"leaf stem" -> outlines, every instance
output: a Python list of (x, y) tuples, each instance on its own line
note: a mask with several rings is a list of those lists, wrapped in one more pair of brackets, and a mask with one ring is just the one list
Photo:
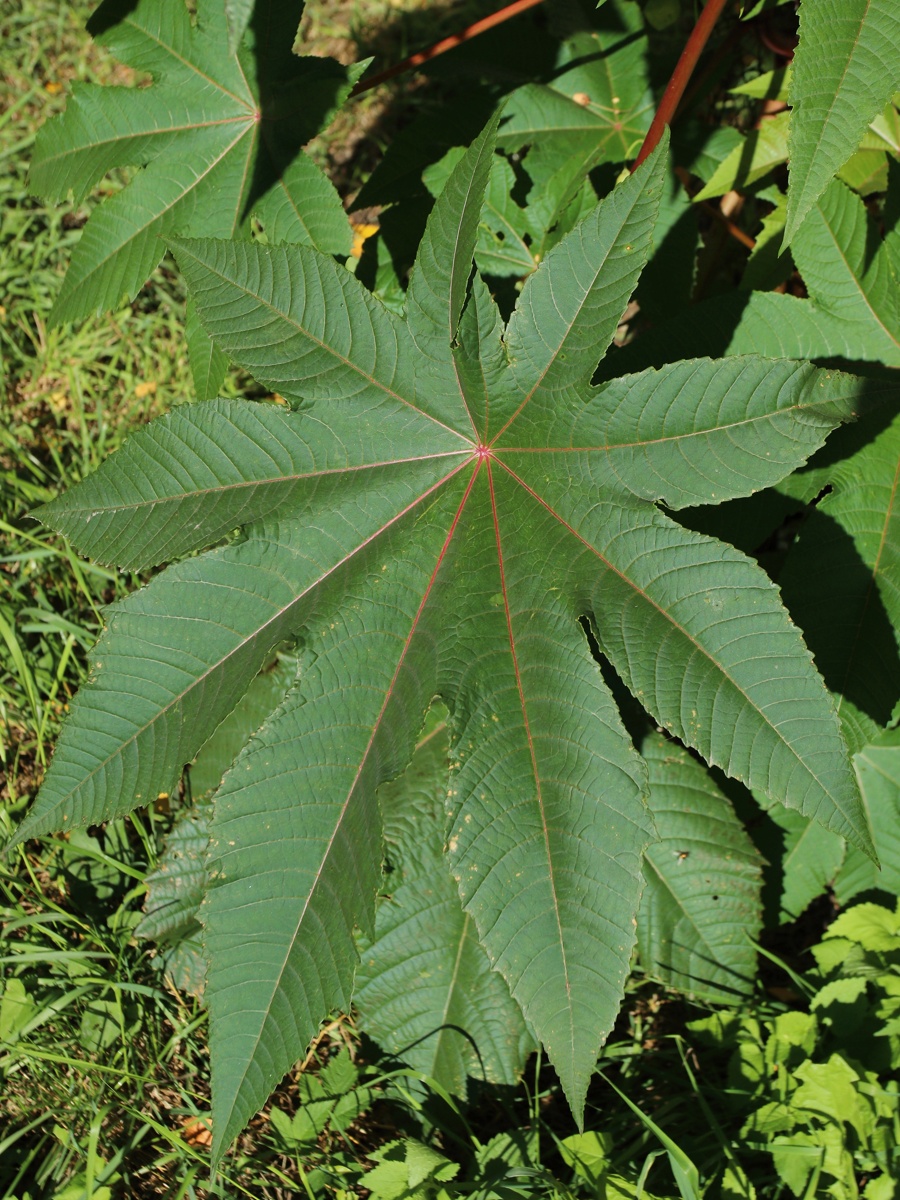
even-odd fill
[(416, 53), (389, 68), (359, 82), (349, 94), (352, 98), (406, 71), (417, 67), (496, 26), (543, 2), (543, 0), (515, 0), (498, 11), (471, 24), (458, 33), (444, 38), (422, 51)]
[(699, 58), (709, 38), (713, 28), (728, 0), (708, 0), (687, 42), (669, 81), (640, 151), (631, 169), (636, 170), (658, 145), (664, 129), (671, 121)]

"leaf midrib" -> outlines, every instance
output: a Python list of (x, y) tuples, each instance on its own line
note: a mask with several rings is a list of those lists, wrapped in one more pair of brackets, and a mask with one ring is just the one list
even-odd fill
[[(218, 268), (201, 260), (189, 250), (189, 242), (178, 243), (181, 253), (190, 253), (192, 258), (209, 273), (256, 302), (260, 307), (264, 308), (344, 366), (386, 395), (410, 408), (419, 415), (471, 445), (469, 438), (416, 405), (387, 384), (360, 368), (353, 360), (338, 352), (335, 348), (314, 335), (295, 318), (277, 307), (274, 303), (256, 294), (244, 285), (229, 278)], [(409, 336), (407, 326), (398, 320), (393, 327), (399, 341)], [(382, 307), (384, 315), (390, 317), (389, 309)], [(373, 296), (372, 303), (380, 303)]]
[[(566, 328), (566, 332), (557, 345), (548, 361), (532, 384), (522, 401), (492, 441), (492, 447), (508, 428), (512, 426), (518, 417), (542, 386), (549, 373), (556, 364), (574, 329), (585, 307), (593, 296), (597, 282), (607, 265), (611, 256), (619, 247), (619, 241), (635, 208), (644, 200), (644, 193), (637, 190), (626, 211), (617, 215), (618, 225), (613, 234), (609, 246), (593, 272), (592, 281), (585, 287), (583, 296)], [(535, 279), (538, 273), (534, 273), (525, 284)]]
[(323, 478), (334, 475), (352, 474), (362, 471), (428, 461), (470, 453), (466, 448), (407, 457), (315, 471), (283, 474), (198, 489), (125, 504), (66, 506), (62, 515), (66, 517), (89, 513), (93, 516), (109, 513), (130, 513), (167, 504), (179, 504), (198, 497), (227, 495), (241, 490), (280, 484), (295, 483), (303, 480)]
[(511, 658), (522, 714), (523, 726), (530, 757), (535, 788), (535, 796), (540, 814), (548, 879), (557, 929), (559, 951), (561, 960), (568, 1007), (567, 1011), (569, 1032), (569, 1057), (573, 1074), (576, 1070), (575, 1055), (575, 1031), (573, 1017), (572, 989), (566, 944), (561, 917), (554, 860), (550, 844), (548, 823), (543, 794), (542, 782), (528, 712), (528, 708), (519, 666), (506, 581), (499, 520), (491, 464), (488, 458), (487, 473), (499, 568), (501, 591), (508, 634)]
[[(239, 96), (220, 82), (198, 67), (196, 63), (188, 59), (145, 27), (127, 17), (124, 23), (128, 25), (146, 41), (164, 50), (169, 58), (175, 63), (187, 68), (188, 73), (208, 82), (222, 94), (230, 97), (238, 103), (246, 104), (248, 99)], [(196, 43), (207, 40), (203, 25), (194, 27), (189, 31), (188, 40), (192, 50)], [(247, 88), (248, 96), (252, 99), (252, 93), (237, 54), (227, 56), (235, 61)], [(160, 70), (158, 77), (159, 83), (154, 85), (165, 89), (166, 71)]]
[[(862, 279), (851, 266), (843, 245), (836, 236), (835, 231), (822, 210), (820, 204), (816, 201), (816, 206), (819, 210), (823, 224), (832, 240), (837, 255), (843, 264), (859, 296), (870, 313), (876, 325), (881, 328), (888, 339), (895, 346), (900, 348), (900, 338), (893, 334), (876, 311), (868, 293), (862, 285)], [(819, 311), (841, 321), (842, 315), (826, 308), (814, 298), (815, 305)], [(878, 255), (883, 252), (883, 246), (879, 246), (871, 266), (877, 267)]]
[[(822, 124), (822, 133), (828, 128), (831, 118), (855, 55), (858, 50), (861, 36), (871, 5), (872, 0), (866, 0), (866, 8), (860, 19), (857, 32), (852, 41), (852, 47), (843, 68), (832, 98), (827, 107), (825, 120)], [(820, 156), (824, 142), (823, 136), (819, 136), (814, 147), (806, 177), (803, 181), (803, 189), (800, 199), (804, 199), (809, 190), (808, 183), (809, 176), (813, 171)], [(867, 129), (867, 124), (862, 127)]]
[(500, 446), (496, 447), (496, 452), (519, 453), (584, 453), (613, 451), (623, 449), (638, 449), (642, 447), (687, 441), (691, 438), (712, 436), (718, 433), (725, 433), (733, 429), (750, 427), (759, 422), (771, 421), (783, 415), (798, 412), (814, 411), (818, 408), (839, 402), (843, 397), (836, 396), (825, 400), (812, 401), (806, 404), (795, 404), (770, 412), (681, 434), (675, 434), (632, 442), (612, 442), (590, 446), (550, 446), (530, 447)]
[[(125, 241), (111, 247), (107, 254), (92, 261), (90, 267), (81, 278), (68, 289), (70, 294), (73, 287), (84, 287), (87, 281), (105, 270), (110, 260), (121, 256), (123, 247), (132, 243), (152, 226), (162, 221), (182, 203), (187, 195), (196, 190), (219, 164), (238, 146), (240, 142), (249, 132), (251, 136), (251, 142), (248, 158), (252, 153), (258, 132), (252, 125), (242, 128), (238, 136), (225, 146), (219, 155), (206, 165), (205, 169), (166, 206), (153, 212), (149, 220), (131, 230)], [(59, 305), (68, 301), (69, 297), (61, 291), (56, 303)], [(64, 283), (64, 289), (70, 277), (67, 272)], [(118, 195), (128, 194), (126, 189)]]

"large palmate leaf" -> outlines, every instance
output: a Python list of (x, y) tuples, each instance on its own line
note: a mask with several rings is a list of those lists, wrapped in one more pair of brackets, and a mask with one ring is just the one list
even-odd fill
[(55, 321), (77, 320), (133, 297), (161, 258), (167, 233), (228, 238), (249, 229), (249, 217), (256, 211), (274, 240), (300, 241), (333, 253), (350, 253), (350, 230), (334, 187), (301, 151), (353, 82), (348, 72), (330, 59), (297, 57), (290, 52), (302, 9), (273, 0), (257, 0), (253, 20), (240, 51), (229, 47), (229, 31), (246, 22), (248, 5), (200, 2), (195, 24), (182, 0), (104, 0), (89, 22), (89, 31), (122, 62), (153, 77), (150, 88), (75, 86), (65, 114), (45, 126), (39, 135), (30, 173), (33, 190), (52, 199), (64, 199), (70, 190), (79, 202), (107, 172), (119, 167), (141, 167), (125, 188), (104, 201), (91, 216), (80, 239), (53, 310)]
[(792, 239), (830, 180), (858, 146), (869, 123), (881, 112), (892, 93), (900, 87), (900, 12), (894, 0), (804, 0), (800, 6), (800, 38), (793, 65), (790, 94), (793, 111), (790, 132), (790, 180), (785, 239)]
[(443, 850), (449, 767), (449, 736), (443, 724), (425, 736), (403, 777), (379, 790), (391, 873), (384, 882), (388, 895), (378, 904), (374, 941), (363, 943), (354, 1000), (366, 1030), (379, 1044), (456, 1095), (465, 1095), (467, 1075), (512, 1085), (517, 1079), (531, 1045), (519, 1010), (500, 975), (492, 971), (486, 953), (479, 943), (472, 918), (462, 910), (457, 888), (447, 868)]
[(278, 708), (242, 750), (215, 797), (209, 888), (201, 916), (207, 933), (216, 1151), (226, 1145), (300, 1053), (329, 1009), (349, 1004), (356, 963), (354, 928), (372, 940), (383, 825), (374, 792), (406, 767), (434, 696), (450, 709), (451, 746), (447, 862), (482, 946), (554, 1063), (578, 1115), (597, 1052), (618, 1008), (635, 934), (644, 850), (652, 837), (644, 762), (634, 750), (590, 647), (596, 645), (656, 721), (723, 770), (868, 848), (869, 834), (831, 700), (770, 579), (743, 553), (683, 528), (664, 510), (745, 495), (793, 471), (880, 385), (802, 364), (753, 358), (691, 361), (593, 389), (589, 381), (616, 328), (648, 253), (665, 166), (662, 150), (621, 183), (550, 252), (526, 282), (506, 329), (472, 261), (498, 120), (494, 120), (456, 166), (429, 218), (401, 318), (390, 313), (333, 259), (307, 247), (177, 239), (174, 248), (207, 332), (240, 364), (298, 406), (293, 410), (241, 401), (189, 405), (149, 427), (43, 516), (97, 556), (145, 563), (203, 549), (240, 523), (243, 537), (175, 564), (115, 610), (32, 815), (18, 837), (127, 810), (172, 782), (285, 638), (300, 643), (301, 671)]
[(638, 918), (638, 948), (643, 969), (669, 985), (710, 999), (732, 1001), (753, 991), (756, 941), (761, 923), (761, 859), (727, 799), (706, 770), (681, 747), (656, 733), (645, 738), (640, 749), (648, 765), (650, 805), (660, 838), (645, 853), (646, 886)]

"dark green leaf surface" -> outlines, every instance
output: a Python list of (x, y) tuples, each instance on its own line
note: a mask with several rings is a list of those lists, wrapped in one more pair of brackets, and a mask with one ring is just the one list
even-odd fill
[[(258, 0), (253, 22), (241, 51), (234, 50), (250, 11), (246, 3), (227, 9), (211, 0), (199, 4), (196, 24), (184, 4), (154, 0), (105, 0), (88, 23), (93, 36), (121, 61), (154, 77), (149, 89), (76, 85), (65, 113), (42, 129), (32, 163), (31, 183), (36, 193), (62, 200), (71, 189), (77, 203), (114, 167), (141, 167), (124, 189), (104, 201), (88, 219), (52, 313), (56, 321), (78, 320), (133, 297), (162, 256), (165, 236), (176, 232), (194, 236), (228, 237), (247, 232), (249, 215), (257, 206), (276, 237), (308, 242), (331, 254), (349, 252), (349, 229), (336, 191), (300, 150), (352, 86), (352, 75), (332, 60), (294, 57), (290, 52), (301, 10), (272, 0)], [(301, 199), (312, 185), (309, 205)]]
[(177, 821), (168, 837), (156, 869), (146, 876), (147, 894), (144, 906), (145, 915), (135, 930), (136, 935), (161, 941), (177, 941), (199, 931), (197, 915), (206, 886), (206, 857), (212, 808), (207, 802), (188, 811)]
[(854, 847), (849, 847), (842, 867), (834, 882), (835, 898), (843, 906), (862, 891), (877, 889), (896, 895), (900, 890), (900, 731), (891, 728), (853, 756), (863, 801), (866, 808), (877, 854), (882, 865), (880, 869)]
[(769, 815), (782, 832), (783, 841), (778, 862), (781, 886), (780, 893), (780, 913), (782, 921), (795, 921), (802, 915), (811, 902), (832, 886), (844, 860), (847, 847), (841, 838), (815, 821), (806, 820), (799, 814), (776, 803), (769, 807)]
[[(816, 484), (830, 486), (830, 494), (822, 498), (805, 523), (796, 544), (791, 548), (780, 580), (787, 605), (800, 621), (823, 677), (837, 697), (837, 704), (852, 750), (859, 749), (887, 724), (900, 696), (900, 656), (896, 631), (900, 626), (900, 422), (879, 412), (867, 423), (869, 437), (860, 448), (831, 467)], [(809, 580), (818, 576), (829, 581), (826, 588), (809, 588)]]
[(804, 0), (800, 7), (799, 43), (793, 63), (790, 96), (793, 107), (790, 135), (790, 182), (785, 240), (791, 240), (834, 175), (857, 148), (869, 123), (877, 116), (900, 83), (900, 12), (894, 0)]
[(354, 1001), (368, 1032), (381, 1046), (456, 1095), (465, 1096), (467, 1075), (509, 1085), (516, 1083), (531, 1045), (519, 1010), (501, 976), (495, 972), (477, 938), (473, 920), (463, 909), (444, 857), (445, 810), (449, 777), (449, 739), (446, 726), (440, 726), (421, 743), (402, 778), (380, 789), (379, 799), (384, 817), (388, 858), (393, 870), (384, 881), (385, 898), (377, 905), (374, 940), (363, 943)]
[(208, 335), (201, 324), (194, 303), (188, 299), (185, 316), (185, 337), (187, 342), (188, 354), (195, 393), (198, 400), (207, 400), (218, 395), (227, 371), (228, 359)]
[[(201, 549), (240, 522), (244, 538), (171, 567), (115, 612), (32, 816), (18, 836), (127, 810), (170, 783), (241, 697), (277, 645), (294, 638), (301, 644), (300, 678), (238, 757), (215, 798), (211, 881), (203, 912), (208, 950), (216, 1153), (231, 1140), (304, 1048), (329, 1010), (349, 1005), (356, 962), (354, 928), (372, 939), (383, 827), (374, 792), (405, 769), (432, 698), (440, 695), (452, 715), (447, 860), (478, 939), (553, 1061), (578, 1116), (597, 1052), (616, 1015), (635, 938), (644, 849), (652, 839), (644, 761), (634, 750), (581, 623), (587, 616), (603, 653), (654, 718), (723, 769), (868, 848), (870, 838), (832, 703), (770, 580), (742, 553), (677, 526), (654, 502), (712, 503), (799, 467), (830, 428), (855, 410), (865, 381), (752, 358), (729, 363), (697, 362), (600, 390), (589, 384), (646, 261), (665, 167), (661, 149), (552, 249), (526, 283), (505, 333), (488, 289), (469, 273), (492, 150), (489, 133), (462, 156), (435, 206), (415, 269), (406, 319), (391, 316), (342, 266), (309, 248), (180, 239), (175, 248), (207, 332), (241, 365), (302, 408), (296, 412), (226, 401), (188, 407), (142, 433), (144, 454), (118, 454), (86, 489), (44, 513), (97, 556), (143, 558)], [(136, 553), (124, 530), (142, 513)]]
[(657, 733), (644, 738), (641, 749), (649, 771), (649, 802), (660, 838), (644, 853), (646, 886), (638, 916), (638, 950), (644, 970), (668, 985), (713, 1000), (731, 1002), (752, 992), (755, 972), (755, 946), (761, 923), (761, 859), (728, 801), (706, 770), (681, 747)]

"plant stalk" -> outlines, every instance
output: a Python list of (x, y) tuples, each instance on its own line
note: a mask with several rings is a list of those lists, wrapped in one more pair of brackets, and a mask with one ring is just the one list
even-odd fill
[(430, 47), (414, 54), (391, 67), (359, 82), (349, 94), (352, 98), (408, 70), (413, 69), (450, 50), (478, 35), (498, 25), (543, 2), (543, 0), (513, 0), (513, 2), (496, 12), (473, 23), (457, 34), (451, 35), (437, 42)]
[(713, 28), (728, 0), (708, 0), (687, 42), (669, 81), (640, 151), (631, 169), (636, 170), (658, 145), (665, 127), (670, 124), (702, 51), (707, 43)]

